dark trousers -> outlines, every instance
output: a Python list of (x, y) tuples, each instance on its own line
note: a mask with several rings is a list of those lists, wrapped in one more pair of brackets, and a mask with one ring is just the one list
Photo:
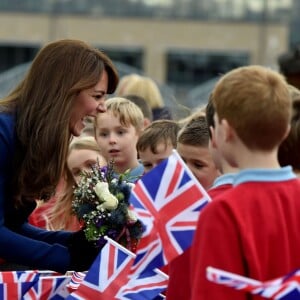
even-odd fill
[(31, 270), (31, 268), (27, 266), (21, 265), (18, 264), (5, 262), (5, 263), (0, 264), (0, 271), (20, 271)]

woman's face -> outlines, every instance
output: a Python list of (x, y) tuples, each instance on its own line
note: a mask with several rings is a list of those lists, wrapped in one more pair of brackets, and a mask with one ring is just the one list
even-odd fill
[(106, 71), (104, 71), (101, 76), (97, 84), (93, 87), (89, 89), (83, 90), (76, 96), (73, 107), (71, 112), (70, 123), (69, 125), (71, 134), (75, 136), (79, 136), (81, 132), (84, 127), (84, 117), (89, 116), (96, 117), (97, 113), (105, 111), (105, 107), (104, 103), (107, 91), (108, 85), (108, 76)]
[(95, 163), (99, 162), (100, 166), (105, 166), (107, 165), (106, 161), (99, 152), (93, 150), (87, 149), (73, 149), (70, 153), (67, 160), (67, 164), (70, 171), (73, 176), (74, 180), (78, 183), (80, 181), (81, 177), (81, 172), (84, 171), (91, 171), (91, 166), (97, 164)]

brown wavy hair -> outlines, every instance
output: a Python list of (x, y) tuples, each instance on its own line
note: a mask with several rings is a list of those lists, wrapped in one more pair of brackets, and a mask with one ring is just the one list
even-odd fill
[(71, 134), (69, 129), (70, 113), (73, 106), (75, 97), (83, 90), (88, 89), (96, 85), (104, 70), (108, 73), (108, 95), (114, 92), (119, 80), (118, 73), (109, 57), (97, 49), (93, 48), (82, 41), (65, 39), (50, 43), (41, 49), (33, 61), (28, 73), (23, 80), (0, 104), (0, 111), (12, 112), (16, 113), (16, 132), (17, 138), (16, 151), (14, 159), (15, 169), (14, 168), (15, 177), (12, 182), (17, 200), (29, 198), (48, 199), (53, 193), (66, 167), (66, 161)]
[(153, 154), (157, 154), (157, 150), (159, 143), (163, 143), (166, 149), (170, 143), (175, 149), (177, 146), (177, 135), (180, 129), (178, 122), (171, 120), (166, 120), (160, 119), (162, 120), (157, 120), (152, 122), (141, 134), (138, 140), (136, 147), (138, 152), (145, 151), (149, 148)]

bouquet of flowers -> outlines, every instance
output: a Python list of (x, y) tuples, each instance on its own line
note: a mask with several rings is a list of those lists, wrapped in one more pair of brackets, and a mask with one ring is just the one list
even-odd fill
[(131, 190), (134, 185), (128, 181), (128, 171), (116, 178), (114, 171), (114, 163), (110, 161), (107, 167), (101, 167), (98, 163), (91, 167), (91, 172), (83, 172), (81, 180), (74, 190), (74, 199), (72, 203), (72, 208), (73, 212), (77, 217), (83, 227), (87, 240), (94, 242), (96, 247), (102, 248), (106, 242), (103, 236), (107, 236), (116, 241), (131, 251), (135, 252), (137, 244), (143, 232), (144, 228), (143, 224), (138, 220), (134, 214), (129, 208), (129, 198)]

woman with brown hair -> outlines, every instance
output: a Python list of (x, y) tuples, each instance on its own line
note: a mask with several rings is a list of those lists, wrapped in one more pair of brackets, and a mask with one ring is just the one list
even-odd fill
[(48, 200), (55, 192), (55, 188), (65, 172), (69, 142), (73, 136), (79, 136), (84, 125), (83, 120), (86, 116), (96, 117), (97, 113), (105, 111), (104, 101), (106, 94), (113, 93), (118, 83), (118, 74), (111, 60), (103, 53), (78, 40), (60, 40), (49, 44), (41, 49), (34, 60), (28, 73), (22, 82), (5, 98), (0, 101), (0, 257), (5, 260), (5, 264), (0, 265), (0, 269), (15, 269), (19, 267), (9, 267), (14, 264), (27, 266), (30, 268), (47, 269), (63, 272), (67, 270), (84, 270), (88, 268), (97, 254), (94, 249), (86, 240), (82, 231), (74, 233), (60, 231), (52, 232), (39, 229), (27, 224), (27, 218), (34, 208), (37, 199)]

